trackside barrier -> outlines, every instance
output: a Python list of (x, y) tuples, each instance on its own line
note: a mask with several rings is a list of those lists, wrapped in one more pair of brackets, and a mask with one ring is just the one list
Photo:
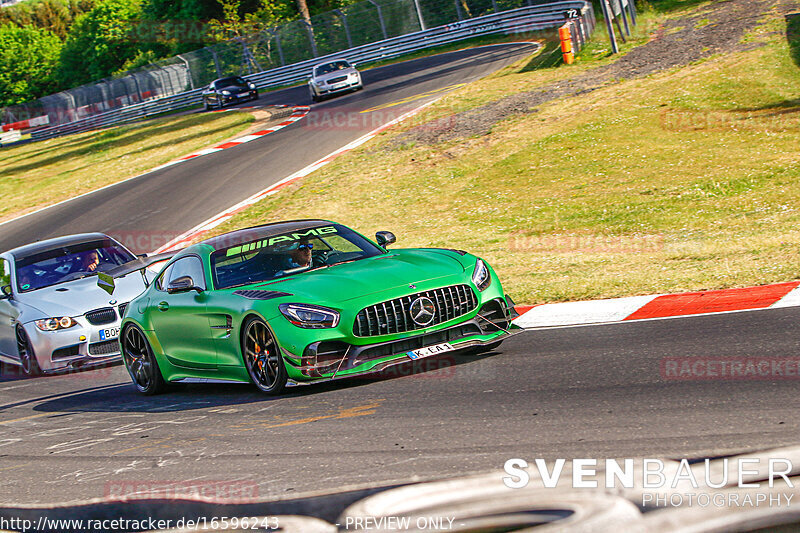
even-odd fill
[(20, 140), (22, 135), (20, 130), (11, 130), (10, 131), (0, 134), (0, 146), (10, 143), (16, 142)]
[[(312, 67), (317, 64), (335, 58), (344, 58), (354, 63), (374, 62), (389, 59), (421, 50), (456, 42), (478, 36), (497, 34), (514, 34), (542, 30), (562, 26), (569, 10), (574, 17), (570, 24), (578, 51), (593, 30), (596, 22), (591, 2), (583, 0), (569, 0), (520, 8), (470, 19), (371, 43), (350, 49), (250, 75), (244, 77), (255, 84), (260, 89), (271, 88), (299, 82), (308, 78)], [(202, 103), (201, 88), (171, 96), (127, 106), (75, 121), (36, 130), (31, 133), (31, 141), (39, 141), (63, 135), (77, 133), (138, 120)]]

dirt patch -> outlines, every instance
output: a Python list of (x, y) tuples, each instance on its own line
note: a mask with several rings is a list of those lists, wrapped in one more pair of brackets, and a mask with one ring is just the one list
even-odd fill
[(534, 107), (558, 98), (583, 94), (623, 80), (643, 77), (661, 71), (686, 65), (718, 53), (743, 51), (760, 45), (741, 43), (742, 37), (757, 25), (764, 13), (777, 4), (779, 0), (722, 0), (696, 14), (666, 22), (655, 34), (651, 41), (632, 50), (613, 63), (532, 91), (515, 94), (471, 110), (456, 114), (449, 120), (417, 126), (398, 136), (386, 146), (390, 149), (414, 143), (430, 145), (489, 133), (494, 124), (508, 117), (535, 112)]

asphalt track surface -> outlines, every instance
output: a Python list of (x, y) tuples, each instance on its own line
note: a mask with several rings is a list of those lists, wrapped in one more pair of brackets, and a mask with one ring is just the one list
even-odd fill
[[(165, 242), (164, 238), (177, 236), (272, 184), (301, 169), (404, 113), (441, 95), (454, 86), (476, 80), (534, 52), (538, 48), (535, 44), (518, 43), (507, 45), (475, 48), (395, 64), (362, 72), (365, 89), (316, 104), (305, 119), (255, 141), (159, 170), (33, 214), (0, 225), (0, 251), (38, 240), (73, 233), (99, 231), (121, 236), (140, 253), (150, 252)], [(307, 105), (311, 103), (306, 85), (262, 95), (258, 104)], [(363, 113), (370, 108), (402, 102), (398, 105)]]
[(795, 334), (800, 308), (791, 308), (674, 319), (527, 331), (507, 341), (497, 351), (481, 356), (444, 357), (428, 360), (422, 368), (403, 367), (379, 379), (354, 379), (294, 388), (280, 398), (265, 397), (246, 384), (186, 384), (158, 397), (141, 397), (135, 392), (123, 366), (55, 377), (0, 381), (0, 500), (5, 504), (63, 502), (120, 494), (124, 487), (146, 482), (184, 483), (223, 482), (257, 487), (258, 498), (285, 498), (309, 491), (336, 490), (349, 486), (446, 477), (500, 469), (509, 458), (701, 457), (797, 443), (799, 433), (797, 379), (676, 381), (662, 376), (661, 363), (665, 357), (781, 357), (797, 355), (799, 341)]

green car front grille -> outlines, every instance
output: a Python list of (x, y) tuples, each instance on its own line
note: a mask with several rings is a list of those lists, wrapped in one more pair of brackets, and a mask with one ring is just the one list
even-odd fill
[[(402, 333), (421, 329), (440, 324), (467, 314), (475, 309), (479, 303), (471, 287), (466, 284), (459, 284), (417, 293), (390, 300), (364, 308), (357, 314), (353, 330), (354, 336), (363, 337)], [(418, 298), (427, 298), (433, 303), (435, 310), (431, 321), (423, 323), (415, 322), (412, 316), (411, 306)]]

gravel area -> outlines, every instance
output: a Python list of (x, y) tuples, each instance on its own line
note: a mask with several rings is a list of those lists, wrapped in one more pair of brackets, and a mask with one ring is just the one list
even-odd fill
[(455, 114), (452, 120), (442, 120), (418, 126), (400, 135), (389, 144), (388, 149), (408, 144), (433, 144), (487, 134), (495, 123), (511, 116), (535, 112), (536, 106), (561, 97), (583, 94), (622, 80), (638, 78), (675, 67), (683, 66), (718, 53), (745, 50), (759, 45), (741, 43), (742, 37), (757, 25), (763, 14), (778, 4), (780, 0), (721, 0), (693, 15), (667, 21), (654, 35), (651, 41), (632, 50), (613, 63), (584, 72), (572, 78), (530, 91), (512, 95), (471, 110)]

